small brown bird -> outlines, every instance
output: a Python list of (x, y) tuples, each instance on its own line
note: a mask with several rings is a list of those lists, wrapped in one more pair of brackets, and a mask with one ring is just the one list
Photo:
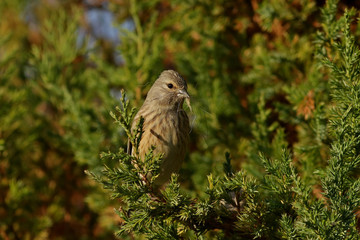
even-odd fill
[[(145, 155), (149, 150), (151, 146), (155, 146), (154, 154), (163, 154), (163, 158), (160, 167), (160, 173), (158, 177), (155, 181), (155, 185), (160, 186), (169, 180), (172, 173), (178, 172), (183, 162), (189, 141), (189, 135), (190, 129), (188, 116), (182, 107), (185, 99), (190, 108), (190, 97), (187, 91), (187, 85), (184, 79), (175, 71), (171, 70), (167, 70), (162, 72), (149, 91), (145, 100), (142, 106), (134, 118), (131, 129), (135, 128), (141, 116), (144, 118), (143, 130), (143, 134), (140, 141), (139, 150), (140, 157), (144, 159)], [(131, 150), (127, 149), (129, 153), (134, 154)]]

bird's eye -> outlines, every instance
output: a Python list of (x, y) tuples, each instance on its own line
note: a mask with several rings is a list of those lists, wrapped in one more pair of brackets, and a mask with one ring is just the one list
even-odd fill
[(167, 86), (169, 87), (167, 88), (171, 88), (169, 89), (173, 88), (173, 84), (169, 83)]

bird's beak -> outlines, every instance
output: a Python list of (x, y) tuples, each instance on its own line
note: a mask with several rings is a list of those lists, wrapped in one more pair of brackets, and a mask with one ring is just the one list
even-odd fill
[(192, 113), (192, 108), (190, 102), (190, 97), (186, 90), (184, 89), (179, 89), (177, 93), (177, 94), (178, 97), (182, 97), (184, 99), (190, 110)]
[(177, 93), (178, 98), (179, 97), (186, 98), (190, 98), (190, 97), (186, 90), (184, 89), (179, 89)]

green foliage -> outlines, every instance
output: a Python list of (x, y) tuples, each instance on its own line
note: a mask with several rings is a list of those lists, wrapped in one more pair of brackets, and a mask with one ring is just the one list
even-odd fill
[[(76, 8), (71, 9), (73, 14), (71, 20), (65, 8), (55, 9), (48, 8), (43, 13), (47, 17), (41, 20), (38, 31), (30, 32), (20, 18), (22, 9), (20, 1), (2, 1), (1, 5), (8, 4), (16, 5), (8, 11), (5, 7), (0, 15), (10, 20), (1, 22), (1, 30), (5, 35), (1, 34), (0, 49), (0, 93), (0, 136), (1, 142), (0, 165), (0, 237), (6, 239), (45, 239), (60, 235), (65, 239), (78, 239), (85, 235), (84, 239), (91, 239), (95, 236), (100, 239), (112, 236), (111, 231), (115, 224), (108, 221), (108, 226), (97, 226), (99, 233), (89, 227), (100, 217), (107, 215), (104, 208), (97, 213), (89, 208), (94, 200), (93, 196), (104, 195), (102, 190), (90, 183), (83, 172), (84, 168), (96, 169), (101, 167), (98, 157), (99, 151), (114, 147), (108, 143), (118, 140), (112, 123), (106, 119), (111, 106), (115, 106), (115, 101), (110, 95), (110, 86), (96, 69), (89, 68), (84, 60), (84, 49), (76, 49), (76, 33), (81, 12)], [(41, 44), (26, 45), (26, 38), (31, 35), (41, 38)], [(110, 201), (102, 197), (103, 204), (108, 209)], [(14, 31), (9, 31), (13, 24), (18, 25)]]
[[(83, 23), (86, 9), (72, 1), (34, 1), (31, 5), (26, 1), (2, 0), (0, 4), (0, 14), (5, 21), (0, 22), (0, 239), (183, 239), (359, 239), (360, 174), (360, 66), (358, 10), (360, 5), (356, 2), (329, 0), (323, 5), (318, 1), (256, 1), (181, 1), (177, 0), (109, 1), (109, 8), (114, 14), (116, 26), (129, 16), (135, 24), (135, 32), (119, 28), (121, 43), (116, 50), (105, 40), (99, 40), (92, 49), (76, 45), (79, 26), (90, 27)], [(143, 118), (138, 122), (135, 131), (131, 132), (132, 120), (151, 85), (163, 69), (175, 69), (187, 80), (191, 97), (193, 112), (188, 111), (192, 125), (190, 150), (179, 174), (174, 174), (168, 184), (160, 188), (154, 186), (162, 156), (153, 154), (153, 149), (142, 159), (125, 151), (127, 143), (137, 152), (142, 133)], [(118, 49), (125, 62), (117, 67), (109, 56)], [(121, 95), (119, 102), (111, 93)]]
[[(306, 22), (309, 16), (317, 10), (312, 2), (303, 2), (303, 12), (295, 11), (285, 2), (266, 2), (260, 6), (258, 12), (263, 29), (275, 35), (284, 30), (281, 21), (288, 22), (292, 28), (281, 37), (277, 35), (270, 48), (266, 41), (267, 36), (254, 34), (252, 42), (241, 50), (249, 61), (245, 64), (239, 63), (245, 70), (247, 65), (251, 66), (250, 70), (238, 76), (239, 84), (248, 85), (254, 90), (247, 96), (244, 106), (237, 104), (231, 105), (239, 95), (229, 90), (236, 80), (236, 74), (229, 75), (230, 70), (236, 66), (235, 62), (219, 60), (222, 58), (229, 59), (229, 53), (221, 43), (225, 38), (219, 34), (226, 30), (211, 24), (211, 15), (222, 16), (216, 21), (226, 23), (224, 12), (228, 6), (221, 7), (209, 2), (198, 3), (192, 12), (185, 13), (189, 6), (186, 2), (178, 8), (175, 17), (181, 15), (184, 22), (172, 34), (187, 31), (187, 21), (196, 21), (205, 25), (203, 29), (193, 34), (193, 41), (180, 43), (182, 50), (180, 55), (173, 49), (179, 63), (179, 67), (196, 79), (195, 97), (201, 96), (197, 106), (198, 112), (203, 106), (210, 115), (197, 114), (198, 131), (206, 135), (207, 143), (198, 138), (196, 144), (203, 154), (194, 153), (190, 157), (192, 163), (200, 169), (206, 163), (208, 184), (204, 183), (204, 177), (199, 180), (192, 178), (196, 193), (182, 192), (175, 175), (165, 188), (155, 192), (151, 184), (142, 190), (139, 178), (136, 195), (143, 194), (142, 204), (131, 207), (136, 202), (126, 202), (118, 213), (125, 222), (118, 234), (132, 233), (144, 235), (148, 238), (212, 237), (238, 239), (258, 238), (267, 239), (351, 239), (358, 238), (355, 214), (359, 204), (357, 169), (359, 160), (358, 108), (357, 63), (359, 51), (349, 29), (351, 15), (347, 13), (337, 21), (334, 16), (337, 6), (336, 2), (329, 2), (322, 10), (324, 24), (329, 23), (322, 33), (318, 33), (315, 47), (311, 35), (298, 36), (296, 31), (300, 28), (299, 21)], [(246, 161), (242, 166), (246, 171), (236, 171), (230, 163), (230, 157), (227, 153), (223, 172), (216, 170), (219, 163), (217, 149), (222, 143), (233, 149), (237, 137), (235, 128), (252, 137), (242, 141)], [(246, 112), (254, 115), (250, 130), (241, 125), (227, 124), (224, 139), (218, 132), (222, 122), (236, 117), (239, 112)], [(117, 192), (118, 183), (111, 186), (114, 195), (123, 200), (128, 193)], [(326, 81), (328, 71), (319, 69), (321, 65), (331, 68), (331, 82)], [(214, 9), (208, 17), (202, 13), (205, 9)], [(195, 56), (185, 53), (191, 50), (203, 53)], [(201, 172), (193, 168), (195, 177), (204, 176)], [(119, 156), (120, 163), (130, 156)], [(101, 183), (107, 185), (102, 178), (96, 177)], [(105, 171), (104, 177), (112, 176)], [(284, 48), (284, 43), (292, 46)], [(339, 67), (336, 62), (344, 62)], [(212, 157), (206, 157), (212, 151)], [(329, 157), (329, 166), (325, 163)], [(271, 81), (262, 82), (263, 78)], [(251, 51), (252, 56), (245, 54)], [(229, 108), (218, 108), (224, 105)], [(314, 48), (317, 53), (314, 58)], [(248, 176), (253, 175), (257, 180)]]

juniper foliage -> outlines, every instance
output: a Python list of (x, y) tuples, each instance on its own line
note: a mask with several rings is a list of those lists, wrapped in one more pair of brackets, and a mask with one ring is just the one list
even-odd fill
[[(118, 1), (86, 1), (43, 1), (1, 0), (0, 6), (0, 111), (0, 239), (115, 239), (114, 233), (124, 239), (359, 239), (359, 58), (359, 35), (358, 12), (360, 5), (355, 1), (290, 1), (282, 0), (253, 1), (222, 0), (182, 1), (178, 0)], [(154, 155), (151, 149), (143, 160), (130, 155), (125, 150), (129, 138), (136, 150), (142, 134), (141, 121), (134, 133), (130, 133), (130, 125), (136, 110), (141, 104), (152, 83), (163, 69), (176, 69), (187, 81), (192, 101), (190, 150), (180, 172), (161, 190), (154, 189), (152, 184), (158, 173), (161, 156)], [(120, 46), (101, 38), (94, 44), (79, 45), (78, 36), (80, 27), (89, 35), (97, 32), (85, 23), (95, 11), (110, 13), (120, 34)], [(131, 19), (135, 27), (134, 31), (118, 26), (126, 19)], [(113, 59), (114, 53), (119, 53), (123, 61), (119, 64)], [(100, 185), (84, 174), (85, 169)]]
[[(359, 67), (359, 50), (350, 28), (355, 10), (346, 10), (343, 17), (336, 19), (338, 2), (329, 0), (322, 11), (324, 29), (316, 34), (314, 61), (320, 61), (314, 66), (306, 66), (310, 78), (299, 86), (291, 83), (278, 88), (285, 93), (289, 102), (297, 106), (296, 112), (291, 110), (287, 104), (276, 102), (272, 108), (266, 107), (266, 101), (280, 93), (276, 88), (266, 89), (257, 88), (258, 94), (255, 121), (252, 125), (251, 132), (253, 139), (250, 143), (247, 153), (248, 162), (242, 166), (247, 170), (236, 171), (230, 162), (230, 154), (225, 155), (223, 172), (207, 175), (207, 187), (194, 195), (180, 188), (177, 175), (173, 175), (168, 185), (157, 192), (152, 187), (153, 178), (149, 180), (143, 179), (147, 171), (151, 172), (157, 169), (162, 156), (153, 156), (151, 150), (144, 160), (131, 157), (122, 150), (112, 159), (119, 161), (120, 169), (126, 169), (124, 164), (133, 162), (146, 167), (136, 171), (137, 182), (123, 176), (120, 170), (106, 168), (101, 176), (94, 176), (96, 180), (111, 190), (112, 196), (123, 200), (118, 213), (124, 221), (117, 233), (119, 237), (128, 234), (142, 235), (150, 239), (170, 239), (215, 237), (222, 239), (359, 239), (356, 214), (359, 206), (359, 182), (357, 170), (359, 166)], [(286, 136), (287, 129), (282, 126), (284, 122), (299, 125), (302, 139), (293, 146)], [(284, 62), (282, 71), (286, 71), (286, 61), (295, 62), (301, 57), (281, 56), (272, 56), (272, 61)], [(265, 30), (269, 30), (269, 16), (264, 7), (258, 11), (266, 20), (263, 24)], [(117, 122), (130, 118), (126, 110), (121, 110)], [(277, 121), (270, 121), (275, 110), (279, 115)], [(258, 77), (248, 73), (246, 77), (249, 82)], [(330, 72), (330, 82), (323, 80)], [(275, 71), (270, 60), (269, 71)], [(314, 12), (313, 5), (309, 7), (309, 12)], [(285, 15), (279, 18), (292, 19)], [(131, 135), (130, 139), (139, 139)], [(129, 102), (121, 102), (127, 106)], [(321, 95), (315, 96), (315, 92)]]

